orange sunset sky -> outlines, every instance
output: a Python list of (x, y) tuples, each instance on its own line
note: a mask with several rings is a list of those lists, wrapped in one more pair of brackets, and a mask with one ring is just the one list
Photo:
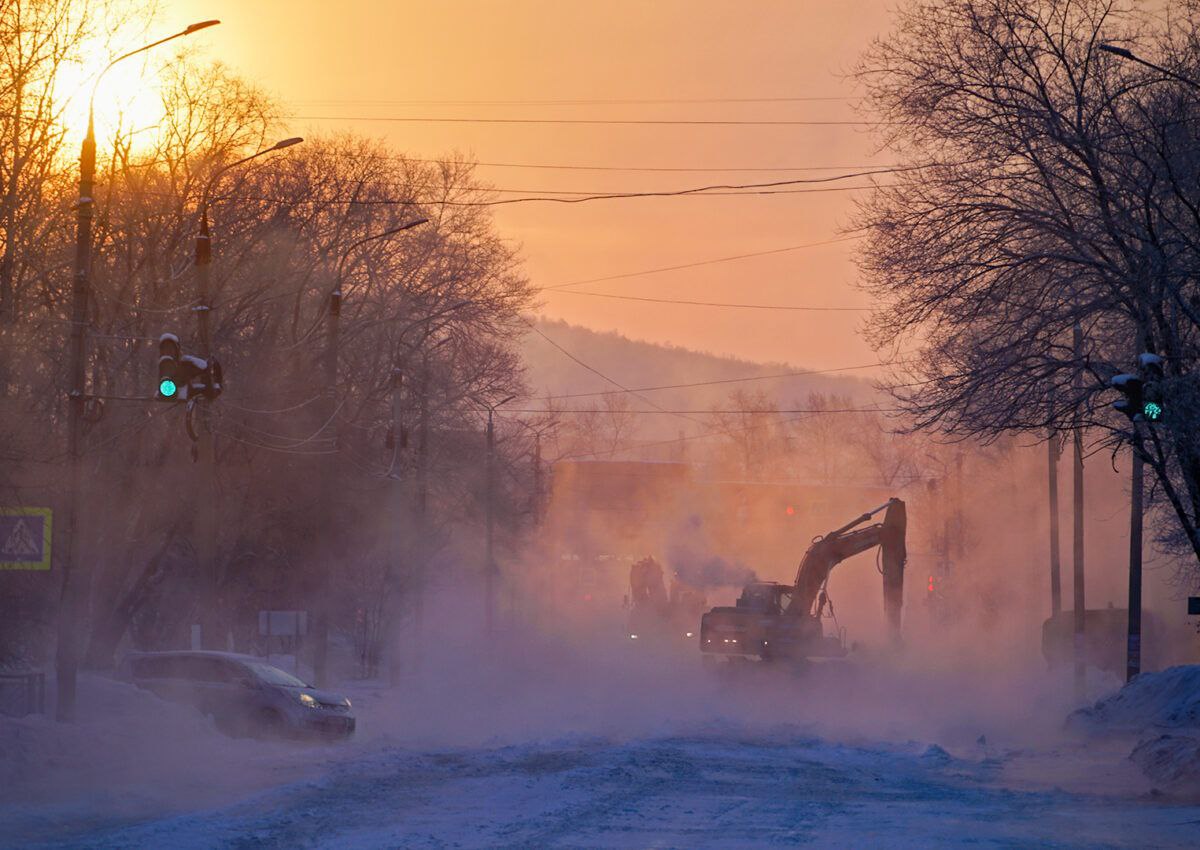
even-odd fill
[[(291, 116), (288, 131), (299, 134), (349, 130), (385, 139), (406, 155), (433, 158), (456, 150), (480, 160), (479, 176), (498, 189), (571, 192), (660, 191), (707, 185), (809, 178), (892, 164), (866, 125), (674, 125), (412, 122), (400, 118), (763, 121), (863, 121), (848, 74), (863, 49), (889, 26), (888, 4), (880, 0), (749, 2), (615, 0), (604, 3), (534, 0), (413, 3), (369, 0), (165, 0), (157, 25), (165, 29), (215, 17), (224, 22), (189, 41), (207, 58), (219, 59), (281, 100)], [(545, 286), (835, 239), (850, 221), (856, 191), (608, 201), (571, 205), (539, 203), (496, 208), (501, 234), (521, 245), (531, 282)], [(546, 292), (542, 314), (598, 329), (756, 360), (781, 360), (808, 367), (827, 368), (875, 362), (875, 356), (858, 334), (864, 312), (794, 312), (660, 304)], [(577, 287), (588, 291), (656, 298), (779, 305), (865, 307), (870, 299), (855, 288), (854, 240), (749, 259)], [(599, 170), (508, 167), (498, 164), (582, 166), (642, 170)]]

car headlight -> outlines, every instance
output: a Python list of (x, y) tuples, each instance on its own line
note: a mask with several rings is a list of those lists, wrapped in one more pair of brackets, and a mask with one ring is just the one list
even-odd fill
[(308, 708), (315, 709), (319, 707), (318, 701), (310, 695), (305, 693), (299, 693), (298, 698), (301, 704)]

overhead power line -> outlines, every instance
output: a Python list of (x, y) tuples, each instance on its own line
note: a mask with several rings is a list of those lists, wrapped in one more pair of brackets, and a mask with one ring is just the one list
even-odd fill
[(843, 237), (754, 252), (715, 258), (670, 266), (578, 280), (546, 287), (540, 287), (541, 291), (560, 290), (579, 285), (611, 281), (734, 261), (756, 257), (785, 253), (810, 248), (856, 240), (862, 238), (863, 233)]
[(791, 97), (707, 98), (660, 98), (590, 99), (586, 98), (564, 99), (506, 99), (486, 100), (482, 99), (462, 100), (388, 100), (304, 99), (292, 101), (297, 104), (405, 105), (410, 106), (428, 105), (483, 106), (497, 105), (514, 106), (518, 105), (543, 106), (606, 105), (650, 105), (728, 103), (773, 103), (839, 101), (858, 101), (862, 98), (846, 96), (797, 96)]
[[(605, 166), (560, 164), (511, 163), (478, 161), (469, 163), (470, 165), (500, 168), (602, 172), (690, 173), (716, 173), (753, 172), (766, 173), (804, 172), (870, 169), (875, 166), (861, 164), (851, 165), (818, 166), (740, 167), (664, 167), (642, 166)], [(423, 158), (414, 158), (410, 161), (432, 164), (443, 164), (446, 160)]]
[(579, 398), (620, 394), (624, 392), (647, 392), (665, 390), (681, 389), (768, 380), (782, 379), (805, 376), (826, 374), (881, 367), (889, 364), (876, 363), (819, 370), (806, 370), (774, 374), (693, 382), (678, 384), (634, 388), (630, 390), (612, 390), (584, 393), (574, 393), (550, 396), (551, 399)]
[[(596, 375), (626, 393), (633, 395), (660, 412), (666, 412), (662, 407), (652, 400), (625, 386), (579, 358), (547, 335), (532, 322), (527, 319), (521, 319), (532, 331), (573, 362)], [(676, 413), (676, 415), (694, 422), (698, 421), (685, 414)], [(535, 412), (546, 412), (544, 411), (531, 411)]]
[[(867, 407), (833, 408), (725, 409), (719, 408), (674, 410), (658, 408), (650, 410), (621, 410), (620, 415), (631, 414), (637, 415), (652, 414), (685, 415), (745, 414), (773, 415), (778, 414), (802, 414), (807, 415), (875, 412), (886, 413), (901, 411), (897, 408), (884, 408), (876, 406)], [(516, 408), (505, 408), (509, 412), (516, 413), (597, 414), (612, 413), (612, 410), (603, 408), (582, 409)]]
[(769, 120), (725, 119), (574, 119), (521, 117), (517, 118), (445, 117), (420, 116), (308, 115), (286, 115), (286, 119), (308, 121), (358, 121), (396, 123), (424, 123), (534, 125), (637, 125), (660, 126), (670, 125), (683, 126), (855, 126), (868, 127), (885, 126), (895, 123), (886, 121), (782, 119)]
[(693, 306), (804, 312), (870, 312), (870, 307), (778, 305), (695, 301), (691, 300), (658, 298), (594, 292), (568, 289), (560, 289), (555, 294), (578, 295), (620, 300)]

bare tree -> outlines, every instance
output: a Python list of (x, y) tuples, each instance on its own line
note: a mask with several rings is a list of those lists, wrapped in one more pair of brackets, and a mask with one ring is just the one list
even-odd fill
[[(1198, 224), (1196, 124), (1200, 117), (1200, 100), (1190, 88), (1098, 50), (1100, 41), (1129, 39), (1153, 46), (1177, 72), (1196, 76), (1197, 5), (1189, 3), (1166, 23), (1126, 12), (1109, 0), (954, 0), (910, 3), (900, 11), (896, 31), (871, 49), (858, 73), (882, 119), (886, 143), (910, 164), (860, 208), (860, 223), (871, 231), (861, 262), (867, 284), (883, 303), (872, 318), (873, 341), (882, 351), (912, 340), (922, 352), (896, 371), (889, 386), (918, 426), (989, 437), (1005, 432), (1088, 427), (1114, 447), (1131, 441), (1151, 466), (1171, 517), (1200, 559), (1200, 446), (1196, 404)], [(1156, 350), (1166, 358), (1171, 414), (1139, 441), (1107, 406), (1106, 382), (1113, 374), (1128, 371), (1137, 350)], [(1083, 344), (1072, 342), (1078, 326)]]

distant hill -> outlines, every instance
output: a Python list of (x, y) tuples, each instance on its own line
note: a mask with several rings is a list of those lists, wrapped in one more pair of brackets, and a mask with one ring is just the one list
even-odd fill
[[(878, 397), (870, 382), (861, 377), (862, 371), (771, 377), (804, 371), (804, 366), (784, 363), (760, 363), (714, 355), (683, 348), (630, 339), (616, 332), (600, 332), (558, 321), (534, 320), (535, 327), (577, 359), (630, 389), (749, 378), (759, 379), (646, 392), (642, 395), (668, 410), (707, 410), (724, 402), (737, 389), (766, 392), (781, 408), (804, 407), (807, 395), (812, 391), (850, 396), (855, 402), (867, 402)], [(617, 389), (613, 385), (570, 358), (533, 331), (523, 340), (522, 353), (527, 366), (529, 384), (538, 398), (576, 393), (590, 393)], [(692, 431), (685, 420), (667, 415), (646, 415), (642, 435), (674, 436), (679, 430)], [(562, 407), (589, 408), (602, 401), (597, 397), (561, 400)], [(631, 400), (637, 409), (650, 409), (651, 405), (635, 396)]]

